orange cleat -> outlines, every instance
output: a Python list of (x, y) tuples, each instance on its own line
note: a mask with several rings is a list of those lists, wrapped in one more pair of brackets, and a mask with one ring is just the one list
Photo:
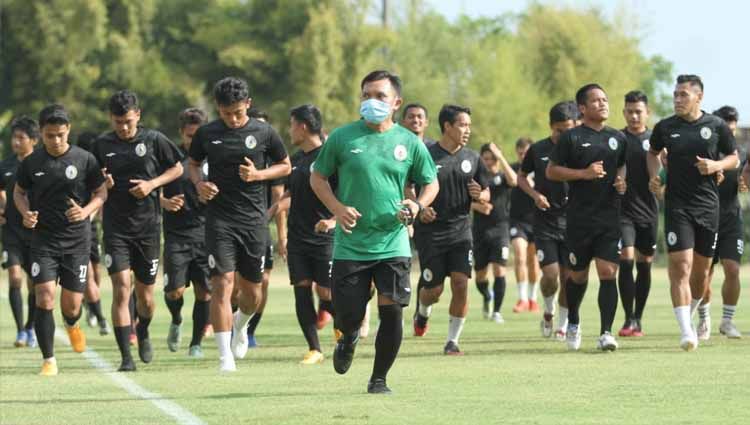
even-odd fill
[(536, 301), (530, 300), (529, 303), (529, 311), (535, 313), (539, 312), (540, 311), (538, 303)]
[(86, 348), (86, 339), (85, 335), (77, 322), (74, 326), (70, 327), (66, 326), (66, 330), (70, 341), (71, 346), (74, 352), (78, 353), (82, 353)]
[(317, 329), (320, 330), (324, 328), (327, 324), (331, 322), (333, 318), (329, 312), (322, 309), (318, 311), (316, 325)]
[(529, 301), (527, 300), (518, 300), (513, 309), (514, 314), (515, 313), (519, 313), (528, 312), (529, 310)]
[(58, 375), (58, 368), (56, 362), (53, 358), (52, 361), (47, 361), (46, 359), (43, 363), (41, 370), (39, 374), (41, 376), (54, 376)]

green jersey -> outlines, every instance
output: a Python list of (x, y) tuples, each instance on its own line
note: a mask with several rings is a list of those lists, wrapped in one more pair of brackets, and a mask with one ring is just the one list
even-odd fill
[(326, 177), (336, 174), (338, 180), (337, 197), (343, 204), (354, 208), (362, 215), (350, 234), (343, 232), (338, 225), (335, 232), (333, 259), (366, 261), (398, 257), (410, 257), (411, 253), (407, 228), (396, 218), (404, 197), (404, 188), (408, 181), (424, 186), (435, 180), (437, 174), (435, 165), (423, 142), (410, 131), (396, 124), (387, 131), (380, 133), (368, 128), (363, 119), (335, 129), (325, 142), (314, 164), (314, 171)]

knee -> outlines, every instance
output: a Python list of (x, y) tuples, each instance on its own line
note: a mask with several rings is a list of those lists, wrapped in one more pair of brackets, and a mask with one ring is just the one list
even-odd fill
[(740, 268), (738, 263), (732, 262), (728, 262), (724, 264), (724, 271), (726, 280), (738, 281), (739, 279)]
[(50, 310), (54, 309), (54, 292), (45, 288), (46, 289), (37, 288), (36, 292), (35, 297), (37, 307), (46, 310)]
[[(180, 299), (183, 295), (182, 291), (178, 290), (172, 290), (174, 291), (167, 292), (166, 291), (165, 296), (168, 300), (173, 301)], [(196, 292), (196, 299), (198, 295)]]

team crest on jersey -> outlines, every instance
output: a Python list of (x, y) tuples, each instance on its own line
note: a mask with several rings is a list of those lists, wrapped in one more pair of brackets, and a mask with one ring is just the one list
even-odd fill
[(651, 140), (647, 139), (642, 142), (642, 147), (644, 151), (646, 151), (650, 150), (650, 141)]
[(702, 127), (700, 131), (700, 134), (703, 139), (706, 140), (710, 139), (712, 135), (712, 131), (710, 128), (706, 127)]
[(518, 233), (518, 229), (515, 227), (511, 227), (510, 230), (510, 235), (511, 237), (515, 237)]
[(209, 174), (209, 167), (208, 162), (205, 162), (202, 167), (202, 171), (205, 176), (208, 176)]
[(394, 156), (396, 160), (400, 161), (404, 161), (407, 157), (407, 150), (405, 146), (403, 145), (397, 145), (394, 149)]
[(135, 152), (137, 156), (142, 157), (146, 155), (147, 151), (147, 149), (144, 143), (138, 143), (135, 148)]
[(493, 180), (493, 183), (497, 186), (499, 186), (502, 182), (502, 177), (500, 175), (496, 175)]
[(36, 262), (32, 263), (31, 272), (32, 277), (36, 277), (39, 275), (40, 271), (40, 264)]
[(536, 253), (537, 260), (540, 262), (544, 261), (545, 256), (543, 250), (539, 249), (538, 249)]
[(216, 266), (216, 262), (214, 257), (211, 253), (208, 257), (208, 264), (211, 269), (214, 269)]
[(616, 150), (618, 147), (618, 142), (615, 137), (610, 137), (608, 143), (611, 150)]
[(65, 172), (66, 177), (70, 180), (72, 180), (76, 178), (78, 174), (78, 172), (77, 168), (73, 165), (70, 165), (66, 167)]
[(433, 274), (431, 270), (428, 268), (427, 268), (423, 271), (422, 275), (423, 279), (427, 282), (431, 282), (433, 278)]
[(109, 254), (105, 254), (104, 260), (105, 266), (106, 268), (110, 268), (112, 266), (113, 260), (111, 255)]
[(468, 160), (466, 159), (462, 161), (461, 165), (461, 169), (464, 173), (468, 173), (467, 174), (471, 172), (472, 168), (471, 162)]
[(252, 150), (253, 149), (257, 146), (257, 142), (256, 138), (252, 135), (248, 135), (245, 140), (245, 145), (247, 148)]
[(569, 255), (569, 261), (571, 265), (575, 266), (577, 263), (577, 258), (574, 253), (571, 252)]
[(667, 241), (670, 246), (674, 246), (676, 244), (677, 240), (677, 236), (675, 232), (669, 232), (667, 236)]

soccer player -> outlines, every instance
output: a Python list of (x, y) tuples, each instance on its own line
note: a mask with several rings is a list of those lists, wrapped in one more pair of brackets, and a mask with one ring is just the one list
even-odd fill
[[(537, 281), (540, 274), (539, 262), (536, 257), (536, 246), (534, 242), (533, 224), (535, 207), (534, 200), (517, 185), (511, 189), (510, 202), (510, 227), (509, 232), (514, 255), (514, 270), (517, 283), (518, 299), (513, 311), (518, 313), (527, 311), (538, 312), (539, 308), (536, 297), (537, 293)], [(527, 152), (534, 141), (526, 137), (516, 140), (515, 149), (518, 161), (510, 165), (517, 174), (521, 171), (521, 165)], [(530, 187), (533, 187), (533, 172), (526, 177)]]
[(698, 348), (698, 339), (691, 323), (691, 316), (705, 292), (710, 268), (715, 251), (719, 227), (720, 209), (716, 173), (736, 168), (739, 163), (734, 136), (726, 123), (718, 117), (704, 112), (700, 109), (704, 88), (702, 80), (697, 75), (679, 75), (674, 90), (674, 115), (661, 121), (654, 127), (650, 142), (650, 150), (647, 158), (650, 178), (650, 188), (655, 192), (661, 184), (659, 173), (661, 163), (659, 156), (663, 150), (667, 150), (667, 178), (665, 194), (665, 231), (668, 253), (669, 275), (674, 312), (681, 331), (680, 347), (687, 352)]
[[(473, 211), (473, 244), (474, 266), (477, 274), (476, 279), (477, 288), (483, 297), (483, 314), (498, 324), (505, 322), (500, 312), (506, 289), (506, 265), (509, 254), (509, 224), (510, 196), (512, 188), (516, 186), (517, 175), (505, 158), (500, 149), (493, 143), (483, 144), (480, 150), (481, 159), (489, 173), (489, 180), (490, 200), (486, 202), (474, 201), (470, 204)], [(490, 293), (488, 275), (490, 265), (494, 279), (492, 291)], [(492, 300), (494, 305), (491, 314), (488, 306)]]
[[(16, 347), (35, 346), (34, 322), (36, 301), (33, 285), (29, 276), (30, 270), (30, 252), (32, 231), (23, 225), (23, 218), (16, 207), (14, 200), (14, 188), (16, 183), (18, 168), (22, 161), (32, 153), (40, 137), (40, 130), (37, 122), (28, 117), (17, 117), (11, 123), (11, 148), (14, 154), (0, 163), (0, 221), (2, 221), (2, 242), (3, 250), (2, 267), (8, 269), (9, 292), (8, 296), (17, 331), (16, 339), (14, 343)], [(26, 274), (28, 289), (27, 304), (28, 308), (27, 321), (23, 323), (23, 310), (22, 287), (24, 274)]]
[[(561, 341), (565, 340), (567, 325), (567, 302), (565, 294), (565, 284), (569, 270), (569, 251), (565, 241), (566, 223), (566, 209), (568, 201), (568, 184), (550, 180), (545, 176), (551, 153), (562, 133), (574, 127), (578, 112), (572, 110), (567, 102), (561, 102), (554, 105), (549, 112), (550, 136), (531, 145), (524, 157), (518, 177), (518, 186), (533, 200), (536, 207), (534, 217), (534, 239), (536, 247), (536, 258), (541, 268), (542, 276), (540, 282), (541, 291), (544, 299), (544, 309), (541, 329), (543, 337), (550, 338), (553, 333), (553, 321), (555, 310), (555, 297), (559, 287), (558, 302), (560, 308), (557, 328), (554, 332), (556, 339)], [(528, 178), (533, 175), (533, 187)]]
[[(181, 311), (184, 303), (184, 293), (191, 282), (195, 295), (192, 314), (192, 334), (187, 355), (194, 358), (203, 358), (201, 344), (205, 327), (208, 323), (210, 296), (208, 260), (205, 243), (205, 204), (201, 202), (189, 176), (186, 157), (182, 162), (183, 171), (182, 176), (163, 187), (160, 197), (160, 203), (163, 210), (164, 250), (164, 298), (171, 316), (167, 340), (168, 349), (176, 353), (180, 347), (182, 319)], [(185, 156), (190, 148), (193, 137), (200, 126), (206, 123), (207, 117), (205, 112), (197, 108), (187, 108), (179, 114), (180, 149)], [(207, 178), (208, 167), (201, 167), (202, 178)]]
[(618, 301), (616, 278), (620, 252), (619, 201), (618, 194), (624, 194), (626, 190), (625, 173), (626, 139), (623, 133), (605, 125), (610, 113), (607, 95), (599, 84), (591, 83), (584, 86), (576, 92), (576, 101), (582, 116), (582, 125), (569, 130), (562, 134), (550, 155), (550, 160), (547, 170), (547, 178), (556, 181), (568, 182), (570, 199), (567, 211), (566, 241), (570, 251), (569, 259), (571, 271), (566, 283), (566, 295), (568, 303), (568, 325), (566, 339), (570, 350), (579, 350), (581, 343), (579, 308), (586, 290), (590, 264), (593, 258), (600, 282), (598, 301), (600, 313), (600, 336), (596, 347), (604, 351), (615, 351), (618, 345), (611, 332)]
[(129, 343), (132, 317), (129, 308), (131, 293), (131, 270), (135, 276), (136, 312), (138, 320), (136, 327), (139, 357), (145, 363), (152, 362), (153, 352), (148, 329), (155, 310), (153, 291), (159, 264), (161, 214), (159, 202), (159, 188), (176, 179), (182, 174), (181, 154), (177, 147), (163, 134), (155, 130), (144, 128), (139, 125), (141, 112), (136, 94), (124, 89), (112, 95), (109, 101), (109, 115), (112, 131), (99, 137), (94, 144), (93, 152), (98, 161), (107, 180), (109, 195), (103, 211), (103, 230), (105, 250), (105, 263), (113, 285), (112, 318), (115, 336), (121, 355), (120, 371), (134, 371), (136, 367), (131, 355)]
[(401, 124), (404, 127), (410, 130), (422, 140), (428, 147), (437, 142), (426, 136), (426, 131), (429, 126), (429, 120), (427, 108), (421, 104), (417, 103), (406, 104), (403, 110)]
[[(646, 94), (640, 91), (631, 91), (625, 95), (623, 112), (627, 126), (622, 132), (626, 137), (626, 179), (627, 189), (622, 201), (622, 208), (620, 220), (621, 234), (621, 252), (619, 264), (619, 293), (625, 316), (625, 321), (618, 334), (623, 337), (638, 337), (643, 336), (641, 320), (651, 286), (651, 266), (655, 253), (658, 222), (658, 206), (656, 198), (649, 190), (648, 171), (646, 160), (650, 145), (651, 130), (647, 126), (650, 111)], [(634, 261), (637, 271), (637, 276), (634, 281), (633, 274)]]
[[(720, 207), (718, 236), (712, 265), (709, 272), (708, 285), (704, 294), (702, 302), (698, 308), (699, 320), (697, 328), (697, 335), (699, 340), (709, 340), (711, 331), (710, 304), (712, 293), (710, 283), (713, 276), (714, 267), (720, 260), (724, 271), (724, 281), (722, 287), (723, 310), (722, 319), (719, 329), (720, 333), (730, 338), (740, 338), (741, 334), (736, 327), (733, 320), (740, 294), (740, 281), (739, 276), (741, 259), (744, 249), (743, 221), (737, 192), (747, 192), (748, 188), (745, 179), (740, 173), (747, 161), (747, 153), (744, 147), (738, 144), (737, 149), (741, 164), (738, 168), (724, 171), (724, 179), (718, 186)], [(736, 108), (725, 105), (712, 113), (725, 121), (734, 136), (736, 132), (738, 115)]]
[[(333, 213), (337, 223), (335, 230), (332, 275), (332, 295), (336, 314), (335, 325), (342, 332), (333, 354), (334, 369), (340, 374), (348, 372), (359, 337), (359, 331), (370, 296), (370, 285), (373, 280), (377, 289), (380, 324), (375, 342), (375, 356), (372, 375), (368, 384), (368, 393), (392, 393), (386, 384), (386, 376), (396, 358), (402, 339), (402, 308), (408, 304), (411, 290), (409, 280), (411, 250), (406, 226), (433, 200), (438, 190), (435, 167), (425, 146), (412, 132), (394, 123), (392, 117), (402, 104), (400, 78), (389, 71), (372, 71), (362, 80), (360, 114), (363, 119), (345, 125), (332, 132), (318, 155), (310, 181), (312, 189), (324, 205)], [(423, 187), (416, 201), (405, 199), (404, 189), (408, 179)], [(338, 188), (335, 195), (327, 179), (337, 174)]]
[(60, 304), (65, 325), (73, 350), (79, 353), (84, 351), (86, 346), (85, 336), (78, 323), (82, 310), (83, 293), (86, 287), (91, 235), (89, 219), (103, 204), (107, 197), (105, 179), (96, 160), (92, 154), (68, 143), (71, 121), (67, 112), (60, 104), (46, 106), (39, 114), (39, 121), (44, 148), (35, 151), (24, 159), (18, 170), (18, 179), (14, 188), (14, 201), (26, 227), (33, 229), (31, 247), (31, 274), (35, 288), (37, 308), (35, 323), (35, 328), (44, 361), (40, 374), (44, 376), (57, 375), (58, 370), (54, 354), (54, 337), (55, 327), (53, 313), (57, 280), (61, 286)]
[[(291, 166), (282, 141), (277, 132), (267, 123), (248, 117), (247, 111), (252, 103), (246, 81), (233, 77), (227, 77), (217, 82), (214, 88), (214, 97), (220, 118), (200, 127), (194, 136), (190, 148), (190, 177), (201, 199), (207, 202), (206, 217), (206, 243), (211, 279), (211, 299), (210, 316), (219, 352), (220, 372), (236, 372), (235, 358), (244, 358), (248, 349), (247, 325), (262, 301), (261, 283), (267, 244), (267, 210), (266, 199), (267, 181), (290, 174)], [(240, 289), (237, 310), (233, 317), (231, 301), (235, 280)], [(209, 173), (208, 180), (203, 180), (201, 173), (204, 160), (208, 163)]]
[(439, 119), (442, 134), (441, 141), (427, 148), (437, 168), (440, 190), (431, 206), (423, 209), (415, 226), (415, 241), (419, 255), (421, 271), (419, 298), (419, 309), (413, 323), (415, 336), (422, 336), (426, 333), (433, 304), (437, 302), (444, 289), (443, 282), (446, 277), (450, 277), (451, 287), (448, 336), (443, 352), (447, 355), (463, 355), (458, 345), (468, 310), (468, 282), (473, 264), (472, 236), (470, 214), (472, 202), (489, 202), (490, 195), (487, 189), (490, 176), (478, 153), (466, 147), (471, 134), (471, 109), (455, 105), (446, 105), (441, 108)]

